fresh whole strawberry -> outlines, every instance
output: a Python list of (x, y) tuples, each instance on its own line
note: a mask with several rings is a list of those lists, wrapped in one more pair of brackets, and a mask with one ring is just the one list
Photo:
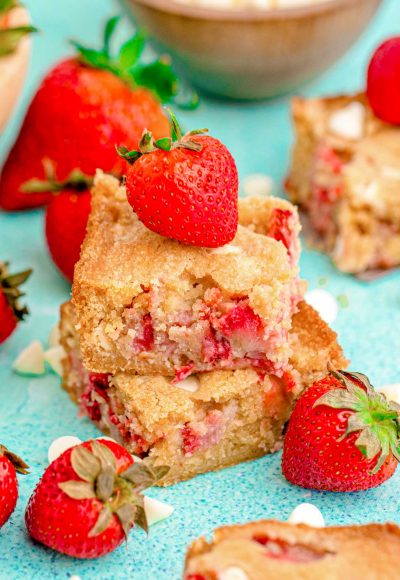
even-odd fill
[(92, 185), (93, 179), (76, 170), (70, 174), (64, 182), (59, 182), (54, 172), (54, 168), (50, 166), (47, 169), (47, 176), (46, 180), (33, 179), (25, 183), (23, 187), (24, 191), (30, 195), (36, 194), (45, 191), (54, 192), (46, 211), (45, 222), (45, 229), (47, 245), (54, 263), (67, 280), (72, 283), (75, 263), (79, 260), (81, 246), (84, 240), (88, 220), (91, 208), (91, 197), (89, 189)]
[(4, 446), (0, 444), (0, 529), (7, 522), (14, 510), (18, 499), (18, 488), (17, 473), (27, 474), (28, 465), (20, 458), (9, 450)]
[(138, 150), (130, 151), (125, 147), (118, 147), (118, 153), (131, 164), (126, 177), (126, 184), (128, 200), (138, 217), (147, 228), (159, 234), (179, 241), (185, 244), (203, 247), (218, 247), (229, 243), (235, 236), (238, 225), (238, 177), (237, 170), (233, 157), (225, 146), (215, 138), (204, 134), (207, 130), (192, 131), (183, 136), (175, 116), (170, 112), (172, 121), (172, 137), (155, 140), (150, 131), (144, 131)]
[(101, 439), (86, 442), (67, 450), (47, 468), (30, 499), (26, 510), (25, 519), (28, 531), (32, 538), (57, 551), (78, 558), (97, 558), (114, 550), (122, 543), (135, 523), (147, 531), (147, 523), (144, 507), (144, 497), (140, 492), (155, 483), (169, 471), (167, 467), (152, 467), (143, 463), (134, 463), (132, 456), (121, 446), (115, 442)]
[(9, 274), (8, 263), (0, 262), (0, 344), (4, 342), (15, 330), (19, 322), (23, 320), (28, 313), (28, 308), (20, 304), (20, 298), (25, 295), (20, 291), (19, 286), (23, 284), (29, 277), (32, 271), (31, 269), (15, 274)]
[(400, 125), (400, 35), (387, 40), (378, 47), (371, 60), (369, 65), (367, 79), (367, 95), (372, 109), (377, 117), (386, 122), (392, 124)]
[(282, 471), (287, 480), (296, 485), (310, 489), (343, 492), (360, 491), (378, 486), (392, 476), (400, 459), (400, 406), (387, 400), (384, 395), (374, 390), (366, 376), (360, 373), (351, 373), (330, 369), (330, 374), (308, 388), (298, 401), (293, 411), (285, 438), (282, 460)]
[(126, 168), (126, 163), (115, 155), (115, 144), (125, 143), (136, 148), (145, 127), (159, 137), (167, 134), (170, 126), (160, 103), (176, 99), (179, 85), (169, 63), (162, 59), (149, 64), (141, 64), (140, 59), (144, 46), (143, 36), (139, 33), (123, 45), (115, 58), (110, 53), (110, 40), (118, 20), (114, 18), (107, 23), (103, 48), (99, 51), (85, 48), (77, 43), (78, 56), (61, 61), (45, 77), (29, 108), (16, 142), (12, 149), (4, 166), (0, 183), (0, 207), (9, 211), (26, 209), (49, 203), (52, 198), (50, 192), (41, 192), (25, 195), (22, 185), (33, 179), (46, 180), (46, 167), (52, 162), (59, 181), (65, 181), (74, 169), (93, 176), (97, 168), (121, 176)]

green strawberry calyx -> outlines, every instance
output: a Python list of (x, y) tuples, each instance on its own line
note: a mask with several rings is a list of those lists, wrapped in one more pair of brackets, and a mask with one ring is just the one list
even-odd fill
[(153, 466), (149, 463), (134, 463), (124, 471), (118, 474), (115, 457), (111, 450), (100, 441), (94, 440), (91, 444), (91, 449), (81, 445), (74, 447), (71, 453), (71, 465), (80, 480), (72, 480), (59, 483), (60, 489), (69, 497), (76, 500), (91, 499), (96, 499), (102, 503), (102, 508), (97, 521), (89, 533), (90, 538), (96, 536), (107, 530), (113, 515), (117, 515), (126, 537), (131, 528), (135, 523), (148, 533), (148, 524), (144, 507), (144, 497), (141, 492), (156, 483), (168, 473), (170, 467), (162, 466)]
[(29, 473), (29, 467), (19, 456), (12, 452), (6, 447), (0, 443), (0, 457), (5, 456), (12, 464), (17, 472), (25, 475)]
[(202, 151), (202, 144), (190, 138), (196, 135), (203, 135), (208, 133), (208, 129), (196, 129), (184, 134), (176, 117), (170, 109), (165, 108), (170, 117), (171, 127), (171, 133), (172, 137), (167, 137), (156, 140), (155, 141), (151, 132), (145, 129), (139, 143), (139, 149), (130, 151), (126, 146), (117, 146), (116, 148), (118, 155), (127, 161), (131, 165), (141, 157), (146, 154), (152, 153), (157, 150), (170, 151), (177, 148), (182, 148), (197, 152)]
[(29, 313), (28, 308), (20, 303), (20, 300), (25, 294), (18, 288), (27, 281), (32, 272), (32, 268), (16, 274), (10, 274), (8, 269), (9, 265), (8, 262), (0, 262), (0, 292), (3, 293), (9, 305), (13, 311), (15, 317), (18, 321), (22, 321)]
[(67, 189), (76, 191), (77, 192), (82, 192), (90, 189), (93, 184), (94, 179), (77, 168), (72, 170), (68, 176), (63, 180), (58, 180), (57, 177), (54, 163), (49, 159), (45, 159), (43, 163), (44, 167), (45, 179), (32, 178), (21, 185), (21, 191), (28, 194), (37, 193), (58, 193)]
[(113, 55), (111, 51), (111, 41), (120, 19), (119, 15), (115, 16), (107, 21), (104, 31), (103, 45), (100, 50), (88, 48), (75, 41), (71, 42), (78, 52), (81, 61), (88, 66), (109, 71), (124, 81), (133, 88), (144, 87), (153, 92), (162, 103), (173, 103), (184, 109), (195, 109), (200, 102), (197, 93), (183, 85), (173, 70), (169, 56), (162, 56), (151, 62), (144, 62), (142, 58), (146, 44), (146, 39), (143, 31), (139, 31), (132, 37), (122, 44), (117, 54)]
[[(0, 22), (0, 57), (4, 57), (14, 53), (23, 37), (27, 34), (38, 32), (36, 28), (30, 25), (25, 25), (14, 27), (2, 27)], [(15, 0), (0, 0), (0, 18), (12, 10), (20, 6), (20, 3)]]
[(377, 459), (376, 463), (370, 474), (376, 474), (391, 454), (400, 462), (400, 405), (392, 401), (388, 401), (384, 394), (375, 390), (367, 377), (362, 373), (338, 371), (328, 364), (329, 373), (342, 384), (344, 388), (333, 389), (324, 394), (314, 403), (313, 407), (324, 405), (337, 409), (353, 411), (348, 418), (346, 431), (341, 438), (342, 440), (352, 433), (358, 433), (355, 445), (367, 460)]

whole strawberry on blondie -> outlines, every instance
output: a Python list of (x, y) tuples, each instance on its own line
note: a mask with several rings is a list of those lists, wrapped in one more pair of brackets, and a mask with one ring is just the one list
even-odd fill
[(376, 580), (397, 578), (400, 561), (400, 528), (393, 524), (373, 524), (358, 526), (331, 527), (320, 529), (301, 524), (297, 525), (270, 520), (266, 520), (242, 525), (226, 526), (215, 530), (210, 542), (203, 537), (195, 540), (188, 549), (183, 576), (184, 580), (328, 580), (355, 579)]
[[(269, 198), (264, 201), (248, 199), (239, 204), (244, 223), (248, 222), (247, 213), (260, 211), (264, 225), (239, 226), (232, 242), (216, 249), (187, 245), (150, 231), (139, 219), (127, 201), (126, 190), (116, 179), (98, 172), (92, 194), (92, 210), (80, 260), (75, 270), (73, 296), (79, 328), (82, 357), (87, 368), (100, 373), (126, 371), (144, 374), (163, 374), (181, 380), (193, 373), (213, 370), (251, 368), (282, 376), (288, 367), (289, 355), (288, 333), (303, 289), (298, 277), (298, 234), (300, 228), (296, 209), (286, 201)], [(189, 150), (190, 155), (200, 154)]]
[(293, 102), (293, 115), (296, 137), (291, 168), (285, 185), (291, 201), (298, 204), (304, 212), (307, 224), (306, 233), (312, 243), (329, 254), (338, 268), (345, 272), (358, 274), (389, 269), (400, 265), (400, 126), (400, 118), (397, 112), (395, 85), (400, 85), (400, 38), (389, 41), (377, 50), (370, 64), (366, 94), (310, 99), (296, 98)]

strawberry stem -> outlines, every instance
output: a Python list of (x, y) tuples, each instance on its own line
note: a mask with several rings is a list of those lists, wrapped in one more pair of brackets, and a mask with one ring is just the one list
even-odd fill
[(85, 174), (78, 169), (75, 169), (70, 173), (66, 179), (62, 181), (58, 181), (53, 171), (54, 170), (46, 170), (46, 179), (42, 180), (34, 178), (22, 184), (21, 191), (28, 194), (35, 193), (58, 193), (64, 190), (69, 189), (79, 192), (85, 191), (91, 187), (93, 183), (93, 178)]
[(131, 165), (135, 163), (142, 155), (151, 153), (157, 150), (170, 151), (177, 148), (182, 148), (197, 152), (202, 151), (202, 144), (190, 138), (196, 135), (203, 135), (208, 132), (208, 129), (201, 129), (193, 130), (183, 135), (181, 127), (174, 113), (170, 109), (165, 108), (170, 119), (172, 138), (167, 137), (159, 139), (155, 141), (151, 132), (145, 129), (139, 143), (139, 149), (130, 151), (126, 146), (116, 146), (116, 150), (119, 156), (126, 160)]

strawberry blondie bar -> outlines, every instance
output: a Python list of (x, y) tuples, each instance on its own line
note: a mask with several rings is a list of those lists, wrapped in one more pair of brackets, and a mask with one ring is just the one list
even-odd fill
[(293, 116), (296, 135), (292, 165), (287, 181), (287, 189), (290, 199), (304, 210), (311, 241), (332, 256), (334, 262), (341, 271), (352, 273), (360, 273), (391, 268), (400, 264), (400, 128), (386, 124), (375, 117), (364, 95), (317, 99), (295, 99), (293, 103)]
[(305, 302), (301, 302), (289, 336), (289, 343), (292, 354), (289, 370), (280, 378), (259, 369), (220, 370), (194, 375), (177, 384), (169, 377), (158, 375), (145, 376), (125, 373), (95, 373), (87, 371), (82, 361), (73, 305), (69, 303), (63, 306), (61, 312), (61, 340), (66, 354), (63, 362), (64, 374), (63, 386), (75, 402), (79, 404), (82, 413), (87, 416), (105, 433), (120, 442), (132, 453), (151, 460), (157, 465), (168, 465), (171, 469), (160, 485), (169, 485), (202, 473), (219, 469), (257, 458), (280, 448), (283, 429), (292, 409), (294, 401), (304, 388), (325, 374), (328, 359), (339, 369), (347, 365), (334, 333)]
[(300, 524), (296, 525), (270, 520), (266, 520), (243, 525), (227, 526), (215, 530), (211, 542), (202, 537), (194, 541), (188, 550), (183, 580), (348, 580), (379, 580), (397, 578), (400, 564), (400, 528), (393, 524), (372, 524), (360, 526), (335, 527), (319, 529)]
[(188, 246), (151, 232), (140, 222), (127, 201), (125, 188), (114, 178), (98, 172), (92, 194), (92, 211), (80, 260), (75, 270), (73, 297), (79, 328), (82, 357), (87, 368), (100, 373), (121, 371), (170, 376), (179, 381), (193, 373), (216, 370), (255, 369), (282, 377), (287, 369), (290, 355), (288, 337), (292, 318), (302, 294), (302, 286), (298, 279), (299, 223), (296, 209), (289, 203), (279, 199), (245, 200), (239, 204), (242, 222), (232, 243), (216, 249)]

